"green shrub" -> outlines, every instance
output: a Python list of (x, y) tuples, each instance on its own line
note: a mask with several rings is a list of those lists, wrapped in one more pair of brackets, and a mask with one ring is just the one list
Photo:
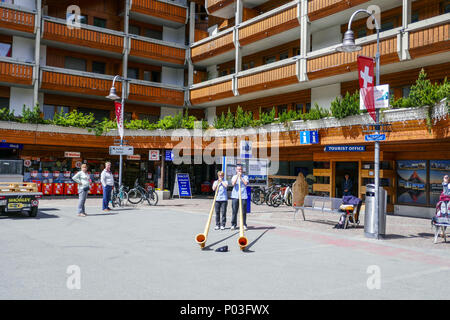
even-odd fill
[(1, 108), (0, 111), (0, 120), (3, 121), (17, 121), (17, 117), (14, 115), (14, 111), (10, 111), (9, 108)]
[(330, 112), (327, 110), (322, 108), (316, 103), (315, 103), (313, 108), (307, 113), (301, 114), (300, 116), (302, 120), (319, 120), (323, 118), (328, 117), (330, 116)]
[(332, 116), (338, 119), (341, 119), (349, 116), (356, 115), (360, 113), (360, 102), (359, 91), (357, 91), (353, 94), (351, 96), (349, 92), (345, 93), (347, 94), (342, 98), (338, 97), (333, 101), (331, 103), (331, 112)]
[(19, 119), (19, 122), (24, 123), (41, 124), (46, 123), (42, 117), (39, 105), (37, 105), (32, 109), (30, 109), (24, 105), (23, 106), (22, 111), (22, 115)]
[(69, 126), (83, 128), (90, 128), (96, 126), (96, 121), (92, 113), (86, 114), (81, 113), (75, 109), (72, 111), (64, 114), (62, 110), (55, 114), (53, 120), (50, 121), (51, 124), (68, 127)]

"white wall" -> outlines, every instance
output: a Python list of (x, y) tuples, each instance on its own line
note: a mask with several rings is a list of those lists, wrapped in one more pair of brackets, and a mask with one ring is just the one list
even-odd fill
[[(29, 109), (34, 108), (33, 101), (33, 89), (27, 89), (23, 88), (11, 87), (10, 92), (10, 110), (13, 111), (16, 116), (22, 115), (22, 110), (24, 105)], [(38, 98), (40, 109), (43, 110), (44, 93), (39, 93)]]
[(185, 26), (181, 27), (178, 29), (171, 28), (166, 26), (163, 26), (163, 41), (178, 43), (184, 45), (185, 43)]
[(317, 102), (320, 107), (330, 110), (331, 108), (331, 102), (337, 97), (341, 95), (341, 85), (342, 84), (339, 83), (330, 85), (327, 86), (311, 88), (311, 107), (313, 107), (316, 102)]
[(340, 24), (332, 27), (318, 31), (312, 33), (312, 51), (317, 50), (340, 43), (342, 40), (342, 36), (340, 28)]
[(24, 38), (22, 37), (14, 36), (13, 38), (12, 53), (12, 58), (14, 58), (20, 61), (27, 62), (34, 62), (35, 52), (34, 48), (35, 42), (33, 39)]
[(164, 84), (168, 84), (180, 86), (184, 86), (184, 69), (180, 69), (167, 67), (162, 67), (161, 78), (161, 82)]
[(205, 115), (207, 120), (210, 125), (213, 125), (216, 117), (216, 107), (210, 107), (205, 110)]
[(31, 10), (36, 10), (36, 1), (34, 0), (14, 0), (14, 4), (18, 6), (24, 7)]
[(40, 50), (40, 65), (42, 66), (46, 66), (47, 47), (46, 45), (41, 45)]

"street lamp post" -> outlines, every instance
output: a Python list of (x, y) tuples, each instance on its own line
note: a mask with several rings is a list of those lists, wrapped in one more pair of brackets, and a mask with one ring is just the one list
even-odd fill
[[(369, 11), (364, 9), (361, 9), (354, 12), (350, 18), (348, 25), (348, 30), (345, 32), (343, 41), (341, 45), (336, 48), (339, 52), (352, 52), (359, 51), (363, 48), (360, 46), (355, 44), (355, 40), (353, 31), (351, 29), (351, 25), (354, 18), (358, 13), (365, 13), (374, 19), (377, 35), (376, 67), (376, 86), (380, 85), (380, 38), (379, 40), (380, 27), (378, 22), (375, 16)], [(376, 215), (378, 219), (377, 224), (378, 225), (376, 237), (378, 238), (380, 230), (381, 213), (382, 215), (385, 212), (380, 212), (379, 207), (379, 181), (380, 147), (379, 141), (375, 141), (374, 154), (375, 178), (374, 176), (375, 184), (375, 202), (374, 207)], [(379, 134), (380, 129), (379, 116), (379, 111), (380, 110), (376, 109), (376, 122), (375, 126), (376, 134)]]
[[(123, 92), (124, 91), (122, 88), (122, 98), (121, 98), (117, 95), (115, 85), (116, 79), (121, 78), (120, 76), (116, 75), (113, 80), (112, 86), (110, 90), (110, 94), (105, 97), (111, 100), (116, 101), (121, 99), (121, 121), (123, 121), (124, 111), (124, 102), (125, 100)], [(124, 156), (120, 155), (119, 172), (119, 188), (122, 184), (122, 175), (123, 161), (123, 157)], [(120, 146), (123, 146), (123, 136), (121, 133), (120, 138)]]

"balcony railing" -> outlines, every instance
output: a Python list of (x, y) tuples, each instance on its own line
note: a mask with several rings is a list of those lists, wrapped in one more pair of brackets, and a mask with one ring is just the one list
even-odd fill
[[(100, 96), (108, 96), (114, 77), (110, 76), (59, 68), (51, 67), (41, 67), (41, 88), (47, 90), (67, 92)], [(116, 87), (118, 92), (121, 92), (122, 88), (121, 82), (117, 82)]]
[(131, 11), (137, 12), (143, 14), (152, 16), (168, 20), (182, 24), (185, 24), (187, 20), (187, 7), (183, 6), (176, 3), (170, 3), (162, 1), (154, 0), (133, 0), (132, 2)]
[[(430, 24), (438, 23), (436, 25), (431, 26), (428, 28), (409, 32), (409, 44), (410, 46), (409, 51), (412, 58), (415, 58), (419, 56), (430, 54), (435, 54), (441, 52), (446, 52), (450, 51), (450, 23), (439, 24), (439, 20), (436, 18), (432, 18), (428, 19)], [(414, 24), (410, 25), (414, 28)]]
[(198, 104), (226, 98), (234, 96), (232, 88), (232, 76), (227, 76), (219, 78), (207, 82), (195, 85), (191, 88), (190, 93), (190, 100), (192, 104)]
[(214, 11), (215, 12), (232, 4), (236, 1), (234, 0), (207, 0), (207, 9), (209, 13), (209, 14), (214, 15)]
[(4, 4), (0, 4), (0, 27), (4, 28), (13, 29), (19, 31), (31, 33), (34, 32), (35, 22), (35, 14), (30, 11), (25, 11), (22, 9), (15, 9), (14, 6), (8, 6)]
[(0, 82), (4, 82), (9, 83), (25, 85), (32, 85), (33, 80), (33, 64), (29, 63), (19, 62), (12, 59), (6, 58), (0, 58)]
[(164, 84), (145, 81), (133, 80), (130, 83), (129, 95), (128, 99), (130, 100), (139, 101), (157, 104), (161, 104), (177, 106), (184, 106), (184, 88)]
[(191, 56), (194, 63), (198, 61), (206, 59), (212, 56), (218, 55), (223, 53), (234, 49), (233, 34), (233, 29), (230, 29), (218, 34), (212, 38), (207, 38), (201, 41), (193, 47), (191, 49)]
[(350, 1), (346, 0), (308, 0), (308, 15), (311, 21), (319, 19), (342, 11), (351, 7), (353, 7), (369, 1), (370, 0), (354, 0)]
[(186, 52), (186, 47), (178, 44), (166, 43), (165, 42), (152, 39), (135, 36), (132, 36), (131, 41), (131, 48), (130, 55), (137, 56), (150, 59), (163, 61), (175, 64), (184, 65), (185, 58)]
[(87, 47), (97, 49), (111, 51), (119, 53), (123, 53), (123, 33), (107, 29), (90, 26), (83, 24), (80, 29), (76, 28), (71, 29), (67, 28), (66, 20), (48, 17), (44, 17), (44, 39), (49, 40), (68, 43), (74, 45)]

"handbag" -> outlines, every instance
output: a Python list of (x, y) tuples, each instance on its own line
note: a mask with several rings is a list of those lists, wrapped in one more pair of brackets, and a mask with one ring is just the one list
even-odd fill
[(82, 190), (85, 191), (85, 192), (90, 190), (90, 186), (85, 186), (85, 188), (84, 186)]

